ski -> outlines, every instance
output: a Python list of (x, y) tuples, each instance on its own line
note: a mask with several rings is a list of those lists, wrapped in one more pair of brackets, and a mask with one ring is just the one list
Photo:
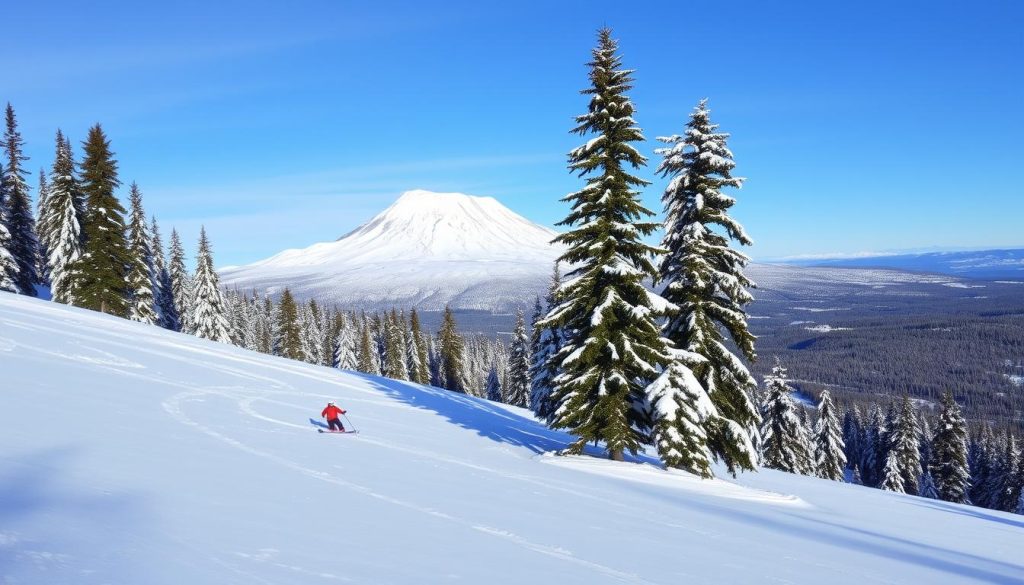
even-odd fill
[(318, 428), (317, 431), (324, 434), (358, 434), (359, 431), (355, 430), (337, 431)]

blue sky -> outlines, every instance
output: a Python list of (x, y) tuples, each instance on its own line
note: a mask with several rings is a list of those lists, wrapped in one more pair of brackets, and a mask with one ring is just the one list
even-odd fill
[(642, 174), (655, 182), (643, 195), (650, 207), (660, 211), (654, 137), (679, 132), (696, 101), (708, 96), (713, 119), (731, 134), (738, 175), (749, 177), (734, 210), (756, 242), (748, 252), (757, 259), (842, 252), (1024, 245), (1022, 172), (1024, 124), (1024, 4), (1017, 2), (602, 2), (582, 2), (88, 2), (21, 2), (5, 4), (1, 99), (15, 105), (33, 172), (52, 163), (53, 134), (59, 126), (78, 144), (92, 123), (101, 121), (114, 145), (125, 184), (136, 180), (166, 233), (174, 225), (192, 244), (202, 223), (208, 226), (218, 265), (246, 263), (288, 248), (336, 238), (372, 216), (405, 190), (416, 188), (490, 195), (538, 223), (553, 225), (566, 214), (559, 199), (582, 183), (565, 170), (565, 154), (581, 141), (568, 133), (573, 117), (585, 110), (586, 63), (599, 26), (612, 26), (627, 67), (636, 69), (635, 101), (652, 163)]

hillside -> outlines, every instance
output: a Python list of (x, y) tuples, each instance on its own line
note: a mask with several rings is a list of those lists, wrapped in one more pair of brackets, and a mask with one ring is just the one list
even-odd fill
[[(1024, 583), (1024, 521), (1021, 517), (770, 471), (743, 475), (737, 480), (703, 481), (648, 464), (551, 456), (568, 438), (537, 423), (525, 411), (439, 390), (291, 362), (42, 301), (0, 293), (0, 367), (5, 385), (0, 393), (0, 583), (292, 584), (327, 583), (567, 583)], [(329, 398), (343, 404), (360, 435), (319, 435), (311, 422)]]

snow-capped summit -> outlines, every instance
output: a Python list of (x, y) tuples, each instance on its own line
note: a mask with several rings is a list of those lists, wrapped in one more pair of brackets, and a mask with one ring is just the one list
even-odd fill
[(275, 295), (286, 286), (299, 298), (313, 298), (350, 307), (414, 306), (433, 311), (449, 304), (458, 309), (502, 311), (518, 306), (546, 290), (551, 266), (562, 250), (550, 242), (558, 233), (530, 221), (508, 209), (495, 199), (455, 193), (439, 193), (413, 189), (402, 194), (391, 206), (353, 231), (332, 242), (319, 243), (304, 249), (291, 249), (247, 266), (223, 269), (221, 283), (230, 288), (266, 290)]

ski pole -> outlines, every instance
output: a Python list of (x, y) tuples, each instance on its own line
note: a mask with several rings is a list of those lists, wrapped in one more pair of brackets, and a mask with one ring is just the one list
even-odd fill
[(342, 415), (349, 424), (349, 425), (352, 430), (357, 432), (357, 430), (348, 418), (346, 414), (342, 414)]

